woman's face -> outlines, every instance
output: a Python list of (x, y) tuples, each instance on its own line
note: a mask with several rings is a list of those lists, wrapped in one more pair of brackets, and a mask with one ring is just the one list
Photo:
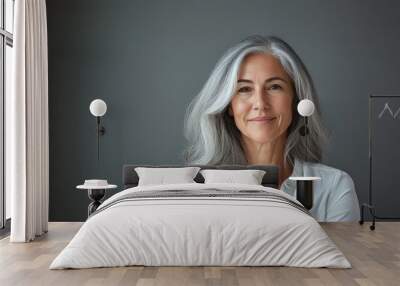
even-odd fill
[(273, 55), (262, 53), (255, 53), (247, 56), (242, 63), (239, 73), (236, 92), (231, 101), (229, 109), (229, 114), (234, 117), (235, 124), (245, 138), (262, 144), (276, 140), (279, 136), (284, 135), (292, 120), (292, 103), (294, 96), (293, 86), (290, 78), (279, 61)]

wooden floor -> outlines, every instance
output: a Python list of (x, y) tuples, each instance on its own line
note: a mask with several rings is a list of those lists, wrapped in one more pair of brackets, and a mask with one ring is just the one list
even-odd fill
[(13, 285), (50, 285), (57, 286), (66, 285), (70, 286), (79, 285), (165, 285), (169, 286), (190, 285), (225, 285), (229, 286), (238, 285), (327, 285), (400, 285), (400, 222), (379, 222), (375, 231), (370, 231), (368, 225), (361, 226), (357, 224), (341, 223), (323, 224), (324, 228), (350, 261), (354, 268), (348, 270), (334, 269), (315, 269), (280, 267), (128, 267), (75, 270), (48, 270), (49, 264), (73, 236), (80, 227), (82, 223), (49, 223), (49, 233), (31, 243), (9, 243), (9, 237), (0, 241), (0, 286)]

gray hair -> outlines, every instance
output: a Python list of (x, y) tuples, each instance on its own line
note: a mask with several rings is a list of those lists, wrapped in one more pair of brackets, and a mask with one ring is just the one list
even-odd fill
[[(227, 112), (232, 98), (235, 94), (238, 74), (243, 59), (248, 55), (254, 53), (269, 53), (278, 59), (292, 80), (295, 91), (292, 114), (292, 121), (288, 129), (284, 155), (284, 160), (294, 166), (295, 158), (305, 161), (316, 162), (322, 162), (322, 147), (328, 143), (328, 135), (322, 124), (319, 103), (311, 77), (302, 61), (292, 48), (285, 42), (277, 37), (271, 36), (266, 37), (255, 35), (243, 40), (226, 51), (215, 66), (213, 71), (200, 92), (192, 101), (188, 107), (185, 117), (184, 132), (188, 145), (184, 152), (185, 161), (189, 164), (208, 164), (212, 165), (227, 164), (247, 164), (240, 138), (241, 134), (235, 124), (234, 120)], [(302, 118), (297, 111), (297, 103), (303, 99), (310, 99), (315, 105), (315, 113), (308, 118), (308, 146), (304, 137), (300, 135), (299, 130), (303, 124)]]

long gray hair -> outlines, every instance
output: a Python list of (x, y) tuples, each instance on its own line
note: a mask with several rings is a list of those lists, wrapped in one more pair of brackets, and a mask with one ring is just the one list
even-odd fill
[[(322, 161), (322, 146), (328, 143), (328, 135), (322, 124), (319, 103), (311, 77), (302, 61), (292, 48), (285, 42), (277, 37), (271, 36), (266, 37), (255, 35), (243, 40), (236, 45), (227, 50), (215, 66), (213, 71), (200, 92), (190, 104), (186, 112), (184, 127), (184, 134), (189, 144), (184, 152), (185, 161), (189, 164), (208, 164), (212, 165), (225, 164), (247, 164), (240, 138), (241, 134), (235, 124), (234, 120), (227, 112), (232, 98), (236, 92), (237, 78), (242, 61), (248, 54), (257, 53), (269, 53), (278, 59), (292, 80), (295, 91), (292, 114), (292, 122), (288, 128), (286, 144), (284, 154), (284, 160), (293, 166), (295, 158), (305, 161), (318, 162)], [(315, 104), (315, 112), (308, 119), (308, 145), (306, 146), (305, 137), (300, 135), (299, 130), (303, 123), (302, 117), (297, 113), (297, 103), (303, 99), (310, 99)]]

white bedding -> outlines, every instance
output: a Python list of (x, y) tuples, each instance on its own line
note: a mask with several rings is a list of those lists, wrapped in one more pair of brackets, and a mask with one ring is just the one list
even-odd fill
[(136, 192), (171, 190), (201, 190), (215, 188), (228, 191), (237, 190), (261, 190), (290, 200), (298, 204), (296, 200), (280, 191), (275, 189), (261, 186), (232, 184), (202, 184), (192, 183), (185, 184), (142, 186), (125, 190), (109, 198), (99, 207), (98, 212), (86, 221), (71, 241), (50, 265), (50, 269), (103, 267), (135, 265), (156, 266), (192, 266), (196, 265), (233, 266), (279, 266), (351, 268), (348, 261), (315, 220), (308, 214), (289, 204), (255, 198), (217, 197), (191, 197), (157, 198), (123, 201), (113, 204), (117, 199)]

